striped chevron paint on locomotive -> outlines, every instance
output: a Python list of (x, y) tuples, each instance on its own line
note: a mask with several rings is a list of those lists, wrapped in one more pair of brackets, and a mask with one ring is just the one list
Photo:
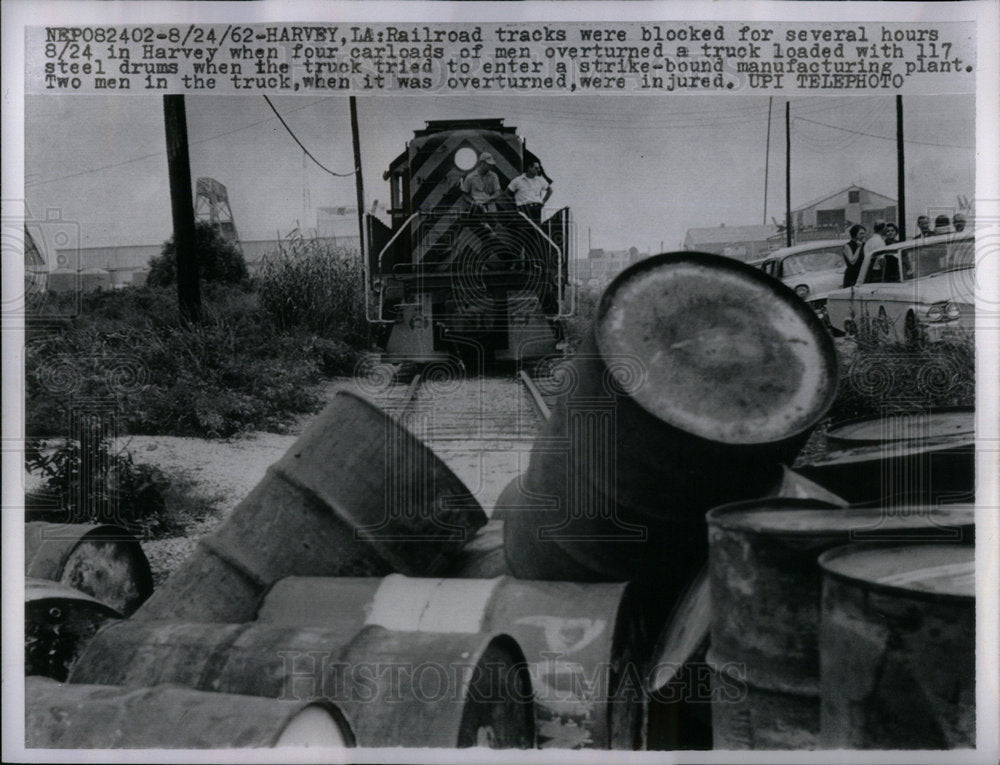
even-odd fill
[(567, 280), (571, 221), (568, 207), (557, 211), (537, 228), (515, 210), (511, 197), (498, 199), (500, 211), (487, 222), (472, 214), (460, 188), (463, 178), (474, 170), (478, 156), (489, 151), (496, 163), (491, 167), (504, 190), (537, 157), (528, 150), (515, 127), (504, 125), (504, 119), (428, 120), (390, 165), (383, 178), (390, 182), (390, 226), (373, 215), (366, 215), (366, 315), (386, 339), (386, 351), (392, 356), (428, 361), (456, 351), (457, 346), (480, 346), (499, 359), (537, 357), (553, 352), (560, 317), (567, 315)]
[(491, 169), (498, 175), (502, 189), (521, 172), (523, 148), (522, 141), (509, 127), (497, 129), (465, 129), (417, 135), (408, 147), (410, 172), (411, 210), (424, 213), (411, 224), (413, 262), (445, 265), (453, 260), (457, 252), (482, 245), (480, 237), (470, 229), (461, 225), (460, 215), (466, 210), (460, 187), (461, 181), (473, 168), (460, 169), (454, 160), (461, 149), (468, 148), (477, 156), (483, 152), (491, 152), (497, 164)]

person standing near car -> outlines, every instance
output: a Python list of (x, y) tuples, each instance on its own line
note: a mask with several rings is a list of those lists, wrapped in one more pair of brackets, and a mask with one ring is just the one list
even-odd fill
[(862, 249), (866, 231), (865, 227), (860, 224), (855, 224), (849, 229), (850, 240), (844, 245), (843, 258), (846, 264), (842, 286), (847, 287), (853, 286), (857, 279), (862, 263)]
[(935, 226), (933, 231), (933, 235), (940, 235), (952, 233), (949, 217), (943, 214), (937, 216), (935, 220)]
[(873, 254), (879, 250), (884, 248), (886, 244), (884, 237), (886, 226), (886, 222), (882, 220), (877, 220), (873, 226), (873, 233), (867, 238), (862, 249), (862, 256), (859, 261), (863, 264), (868, 260), (871, 264), (866, 275), (866, 281), (882, 281), (881, 270), (882, 266), (881, 262), (873, 259)]
[(899, 241), (898, 228), (893, 222), (887, 222), (884, 231), (884, 239), (885, 245), (893, 244)]
[(914, 238), (921, 238), (933, 235), (933, 231), (931, 226), (929, 217), (926, 215), (919, 215), (917, 221), (917, 226), (918, 230)]

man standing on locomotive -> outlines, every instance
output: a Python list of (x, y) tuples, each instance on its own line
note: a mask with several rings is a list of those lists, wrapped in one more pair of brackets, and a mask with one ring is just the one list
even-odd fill
[(523, 251), (523, 260), (536, 263), (548, 273), (552, 272), (549, 254), (544, 241), (538, 231), (542, 222), (541, 216), (544, 204), (552, 194), (550, 182), (543, 172), (539, 161), (533, 160), (524, 173), (514, 178), (507, 187), (508, 193), (513, 196), (517, 211), (528, 220), (516, 215), (517, 229), (520, 233), (520, 245)]
[(495, 200), (503, 193), (501, 187), (498, 176), (489, 168), (495, 165), (495, 161), (489, 152), (484, 152), (480, 154), (475, 168), (462, 179), (460, 187), (464, 197), (470, 205), (470, 215), (478, 219), (489, 232), (493, 234), (493, 228), (490, 222), (492, 213), (496, 211)]
[(508, 186), (508, 190), (513, 196), (518, 211), (524, 214), (537, 225), (541, 225), (541, 215), (543, 206), (552, 193), (551, 185), (542, 173), (541, 166), (538, 161), (533, 161), (524, 173), (513, 179)]

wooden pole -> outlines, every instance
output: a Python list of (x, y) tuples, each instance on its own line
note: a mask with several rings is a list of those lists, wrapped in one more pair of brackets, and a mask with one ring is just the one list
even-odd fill
[(355, 171), (359, 229), (359, 250), (361, 255), (362, 273), (364, 273), (365, 253), (364, 254), (365, 237), (364, 214), (364, 197), (363, 180), (361, 168), (361, 157), (356, 98), (352, 95), (349, 100)]
[(768, 194), (770, 141), (772, 117), (772, 110), (773, 96), (769, 97), (768, 116), (765, 155), (765, 167), (764, 190), (763, 211), (762, 224), (767, 225), (767, 206)]
[(786, 223), (786, 246), (791, 247), (793, 242), (792, 235), (792, 224), (791, 203), (790, 180), (791, 141), (790, 134), (790, 102), (786, 101), (785, 117), (786, 135)]
[(906, 237), (905, 179), (904, 155), (903, 120), (903, 104), (901, 95), (896, 95), (897, 138), (897, 193), (898, 197), (897, 216), (897, 228), (900, 241), (904, 241)]
[[(364, 221), (365, 209), (361, 156), (356, 97), (351, 95), (349, 100), (355, 172), (359, 230), (359, 255), (361, 282), (361, 290), (368, 290), (370, 286), (366, 277), (367, 273), (367, 262), (365, 250), (365, 226)], [(370, 347), (372, 342), (372, 328), (369, 322), (365, 320), (366, 334), (366, 347)]]
[(178, 298), (181, 317), (193, 323), (200, 320), (200, 282), (194, 216), (192, 188), (184, 95), (163, 95), (166, 142), (176, 262)]

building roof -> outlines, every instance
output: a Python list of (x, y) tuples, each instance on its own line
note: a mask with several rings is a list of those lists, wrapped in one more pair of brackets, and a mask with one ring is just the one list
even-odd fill
[(792, 212), (799, 212), (814, 207), (822, 202), (852, 190), (857, 190), (864, 191), (887, 200), (895, 204), (896, 200), (886, 195), (858, 185), (853, 184), (834, 192), (826, 194), (807, 203), (793, 209)]
[(688, 229), (685, 239), (685, 244), (701, 244), (763, 241), (777, 233), (779, 228), (771, 224), (759, 225), (727, 226), (722, 226), (707, 228), (694, 228)]

